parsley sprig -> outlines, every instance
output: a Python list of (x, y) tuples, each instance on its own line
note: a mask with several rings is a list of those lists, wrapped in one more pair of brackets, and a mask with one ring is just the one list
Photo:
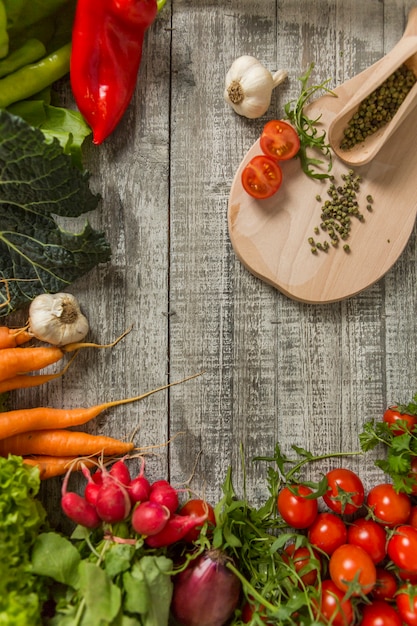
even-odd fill
[[(324, 91), (331, 95), (335, 95), (333, 91), (326, 86), (330, 79), (328, 79), (317, 85), (309, 85), (310, 76), (315, 64), (311, 63), (305, 74), (300, 77), (301, 87), (301, 93), (298, 99), (290, 101), (284, 106), (284, 110), (286, 117), (296, 129), (299, 136), (301, 145), (297, 156), (300, 160), (303, 172), (314, 179), (322, 179), (331, 178), (332, 160), (332, 154), (330, 145), (327, 141), (325, 129), (319, 134), (317, 126), (319, 123), (321, 115), (313, 119), (309, 117), (305, 110), (306, 105), (317, 92)], [(325, 159), (313, 157), (309, 151), (312, 149), (322, 154)], [(320, 168), (324, 165), (327, 160), (327, 172), (323, 172)]]

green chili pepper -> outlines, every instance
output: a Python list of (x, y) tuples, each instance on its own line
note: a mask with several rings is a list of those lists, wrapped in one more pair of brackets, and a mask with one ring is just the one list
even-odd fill
[(54, 82), (64, 76), (69, 72), (71, 48), (71, 44), (67, 44), (35, 63), (27, 65), (0, 80), (0, 109), (8, 107), (12, 103), (28, 98), (47, 87)]
[(30, 38), (22, 46), (8, 54), (4, 59), (0, 60), (0, 78), (12, 73), (28, 64), (33, 63), (45, 56), (47, 51), (43, 43), (35, 38)]
[(7, 17), (6, 10), (4, 4), (2, 0), (0, 0), (0, 59), (1, 59), (7, 56), (9, 49), (9, 38), (7, 30)]

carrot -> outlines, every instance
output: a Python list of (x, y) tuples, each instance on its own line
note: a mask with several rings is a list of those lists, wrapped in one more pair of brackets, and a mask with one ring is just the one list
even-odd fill
[(43, 407), (39, 407), (27, 409), (19, 409), (0, 413), (0, 440), (21, 433), (34, 430), (43, 430), (51, 428), (62, 429), (81, 425), (90, 421), (108, 408), (139, 401), (153, 394), (196, 377), (201, 374), (196, 374), (179, 381), (173, 382), (135, 397), (127, 398), (108, 402), (85, 408), (64, 409)]
[(0, 440), (0, 456), (11, 454), (22, 456), (43, 454), (55, 457), (70, 456), (89, 456), (102, 454), (106, 456), (120, 456), (130, 453), (134, 448), (133, 442), (125, 442), (112, 437), (62, 429), (44, 430), (25, 432)]
[(14, 348), (30, 341), (33, 337), (28, 331), (26, 327), (17, 329), (11, 328), (4, 326), (0, 326), (0, 349)]
[(41, 481), (66, 474), (70, 467), (75, 470), (81, 470), (82, 463), (88, 467), (93, 467), (97, 465), (98, 460), (93, 458), (87, 459), (80, 459), (78, 456), (74, 457), (71, 456), (67, 457), (54, 457), (46, 455), (37, 455), (33, 456), (23, 457), (23, 462), (29, 465), (36, 466), (39, 468)]
[(59, 378), (64, 375), (69, 368), (77, 353), (76, 351), (63, 369), (58, 372), (49, 374), (20, 374), (2, 381), (0, 381), (0, 394), (19, 389), (26, 389), (41, 385)]
[(99, 348), (107, 348), (115, 346), (129, 331), (128, 330), (113, 342), (109, 344), (101, 344), (81, 342), (69, 344), (63, 347), (49, 346), (25, 347), (6, 348), (0, 351), (0, 381), (15, 377), (16, 375), (25, 374), (39, 370), (51, 365), (61, 360), (66, 353), (77, 351), (78, 349), (90, 347)]

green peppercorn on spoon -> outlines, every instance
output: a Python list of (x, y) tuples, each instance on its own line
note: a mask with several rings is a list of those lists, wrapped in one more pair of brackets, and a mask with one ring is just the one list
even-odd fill
[[(354, 296), (374, 284), (390, 270), (403, 252), (413, 231), (417, 213), (417, 195), (415, 191), (417, 176), (416, 140), (417, 128), (417, 106), (408, 111), (407, 122), (398, 125), (389, 142), (382, 145), (370, 161), (360, 166), (351, 166), (336, 155), (332, 161), (331, 174), (335, 181), (310, 178), (304, 172), (297, 157), (281, 163), (283, 179), (279, 192), (264, 200), (253, 199), (244, 189), (242, 183), (242, 172), (253, 157), (262, 153), (259, 139), (250, 146), (237, 169), (231, 186), (228, 205), (228, 231), (233, 249), (240, 262), (254, 275), (293, 299), (314, 304), (335, 302)], [(347, 104), (361, 91), (365, 95), (364, 85), (368, 85), (385, 62), (385, 57), (306, 106), (305, 113), (309, 119), (316, 120), (317, 133), (328, 132), (333, 122)], [(346, 204), (359, 176), (359, 191), (354, 191), (360, 212), (353, 214), (346, 238), (333, 241), (330, 230), (322, 217), (323, 207), (336, 193), (329, 188), (334, 184), (342, 190), (340, 201), (343, 218), (346, 225)], [(405, 59), (409, 59), (417, 52), (417, 11), (412, 11), (407, 28), (407, 41), (401, 44)], [(328, 161), (319, 153), (317, 158), (323, 158), (323, 172), (327, 172)]]
[[(417, 103), (417, 6), (410, 11), (407, 25), (402, 38), (386, 56), (378, 62), (374, 72), (369, 76), (335, 116), (328, 129), (328, 140), (334, 152), (342, 161), (351, 166), (360, 166), (370, 162), (386, 143), (394, 140), (396, 130), (406, 119)], [(396, 98), (400, 101), (399, 79), (405, 82), (402, 74), (399, 78), (398, 73), (400, 67), (407, 69), (414, 81), (414, 85), (402, 86), (403, 93), (400, 98), (404, 98), (397, 108), (384, 107), (384, 95), (381, 90), (389, 93), (392, 100)], [(384, 116), (390, 116), (388, 123), (378, 122)], [(347, 141), (345, 132), (349, 133)]]

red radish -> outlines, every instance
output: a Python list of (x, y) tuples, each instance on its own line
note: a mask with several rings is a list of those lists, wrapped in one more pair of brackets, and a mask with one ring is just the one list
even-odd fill
[(95, 507), (84, 498), (78, 494), (73, 492), (68, 492), (61, 498), (61, 505), (63, 510), (67, 517), (77, 524), (79, 524), (87, 528), (96, 528), (100, 525), (101, 521), (96, 511)]
[(103, 483), (97, 495), (96, 506), (97, 513), (100, 519), (108, 523), (116, 523), (125, 520), (129, 514), (131, 509), (131, 502), (126, 488), (110, 478), (105, 478)]
[(184, 539), (188, 532), (197, 527), (202, 526), (207, 519), (207, 512), (200, 516), (192, 515), (185, 516), (174, 513), (169, 519), (163, 529), (157, 534), (146, 538), (145, 541), (148, 546), (155, 548), (167, 546)]
[(87, 484), (84, 491), (84, 496), (87, 502), (95, 506), (97, 499), (98, 493), (101, 487), (102, 481), (102, 472), (95, 472), (92, 476), (90, 471), (85, 464), (81, 464), (81, 469), (84, 476), (87, 480)]
[(132, 503), (142, 502), (148, 500), (151, 489), (150, 483), (145, 476), (139, 475), (132, 480), (129, 485), (128, 488), (129, 495)]
[(156, 502), (145, 501), (140, 503), (134, 509), (131, 520), (133, 529), (139, 534), (147, 536), (155, 535), (162, 531), (167, 523), (170, 516), (170, 511), (165, 507)]
[(123, 485), (128, 486), (131, 481), (131, 477), (129, 469), (123, 460), (119, 460), (113, 464), (110, 470), (109, 469), (109, 474)]
[(150, 501), (157, 502), (162, 505), (167, 507), (171, 513), (175, 513), (178, 507), (179, 502), (177, 490), (166, 480), (159, 480), (152, 483), (149, 498)]
[(101, 485), (103, 482), (103, 472), (100, 470), (96, 470), (91, 476), (93, 482), (99, 485)]
[(174, 588), (171, 606), (174, 616), (182, 626), (221, 626), (227, 622), (238, 605), (241, 588), (241, 584), (238, 578), (226, 567), (227, 557), (221, 552), (217, 550), (211, 550), (192, 561), (188, 567), (173, 578)]

